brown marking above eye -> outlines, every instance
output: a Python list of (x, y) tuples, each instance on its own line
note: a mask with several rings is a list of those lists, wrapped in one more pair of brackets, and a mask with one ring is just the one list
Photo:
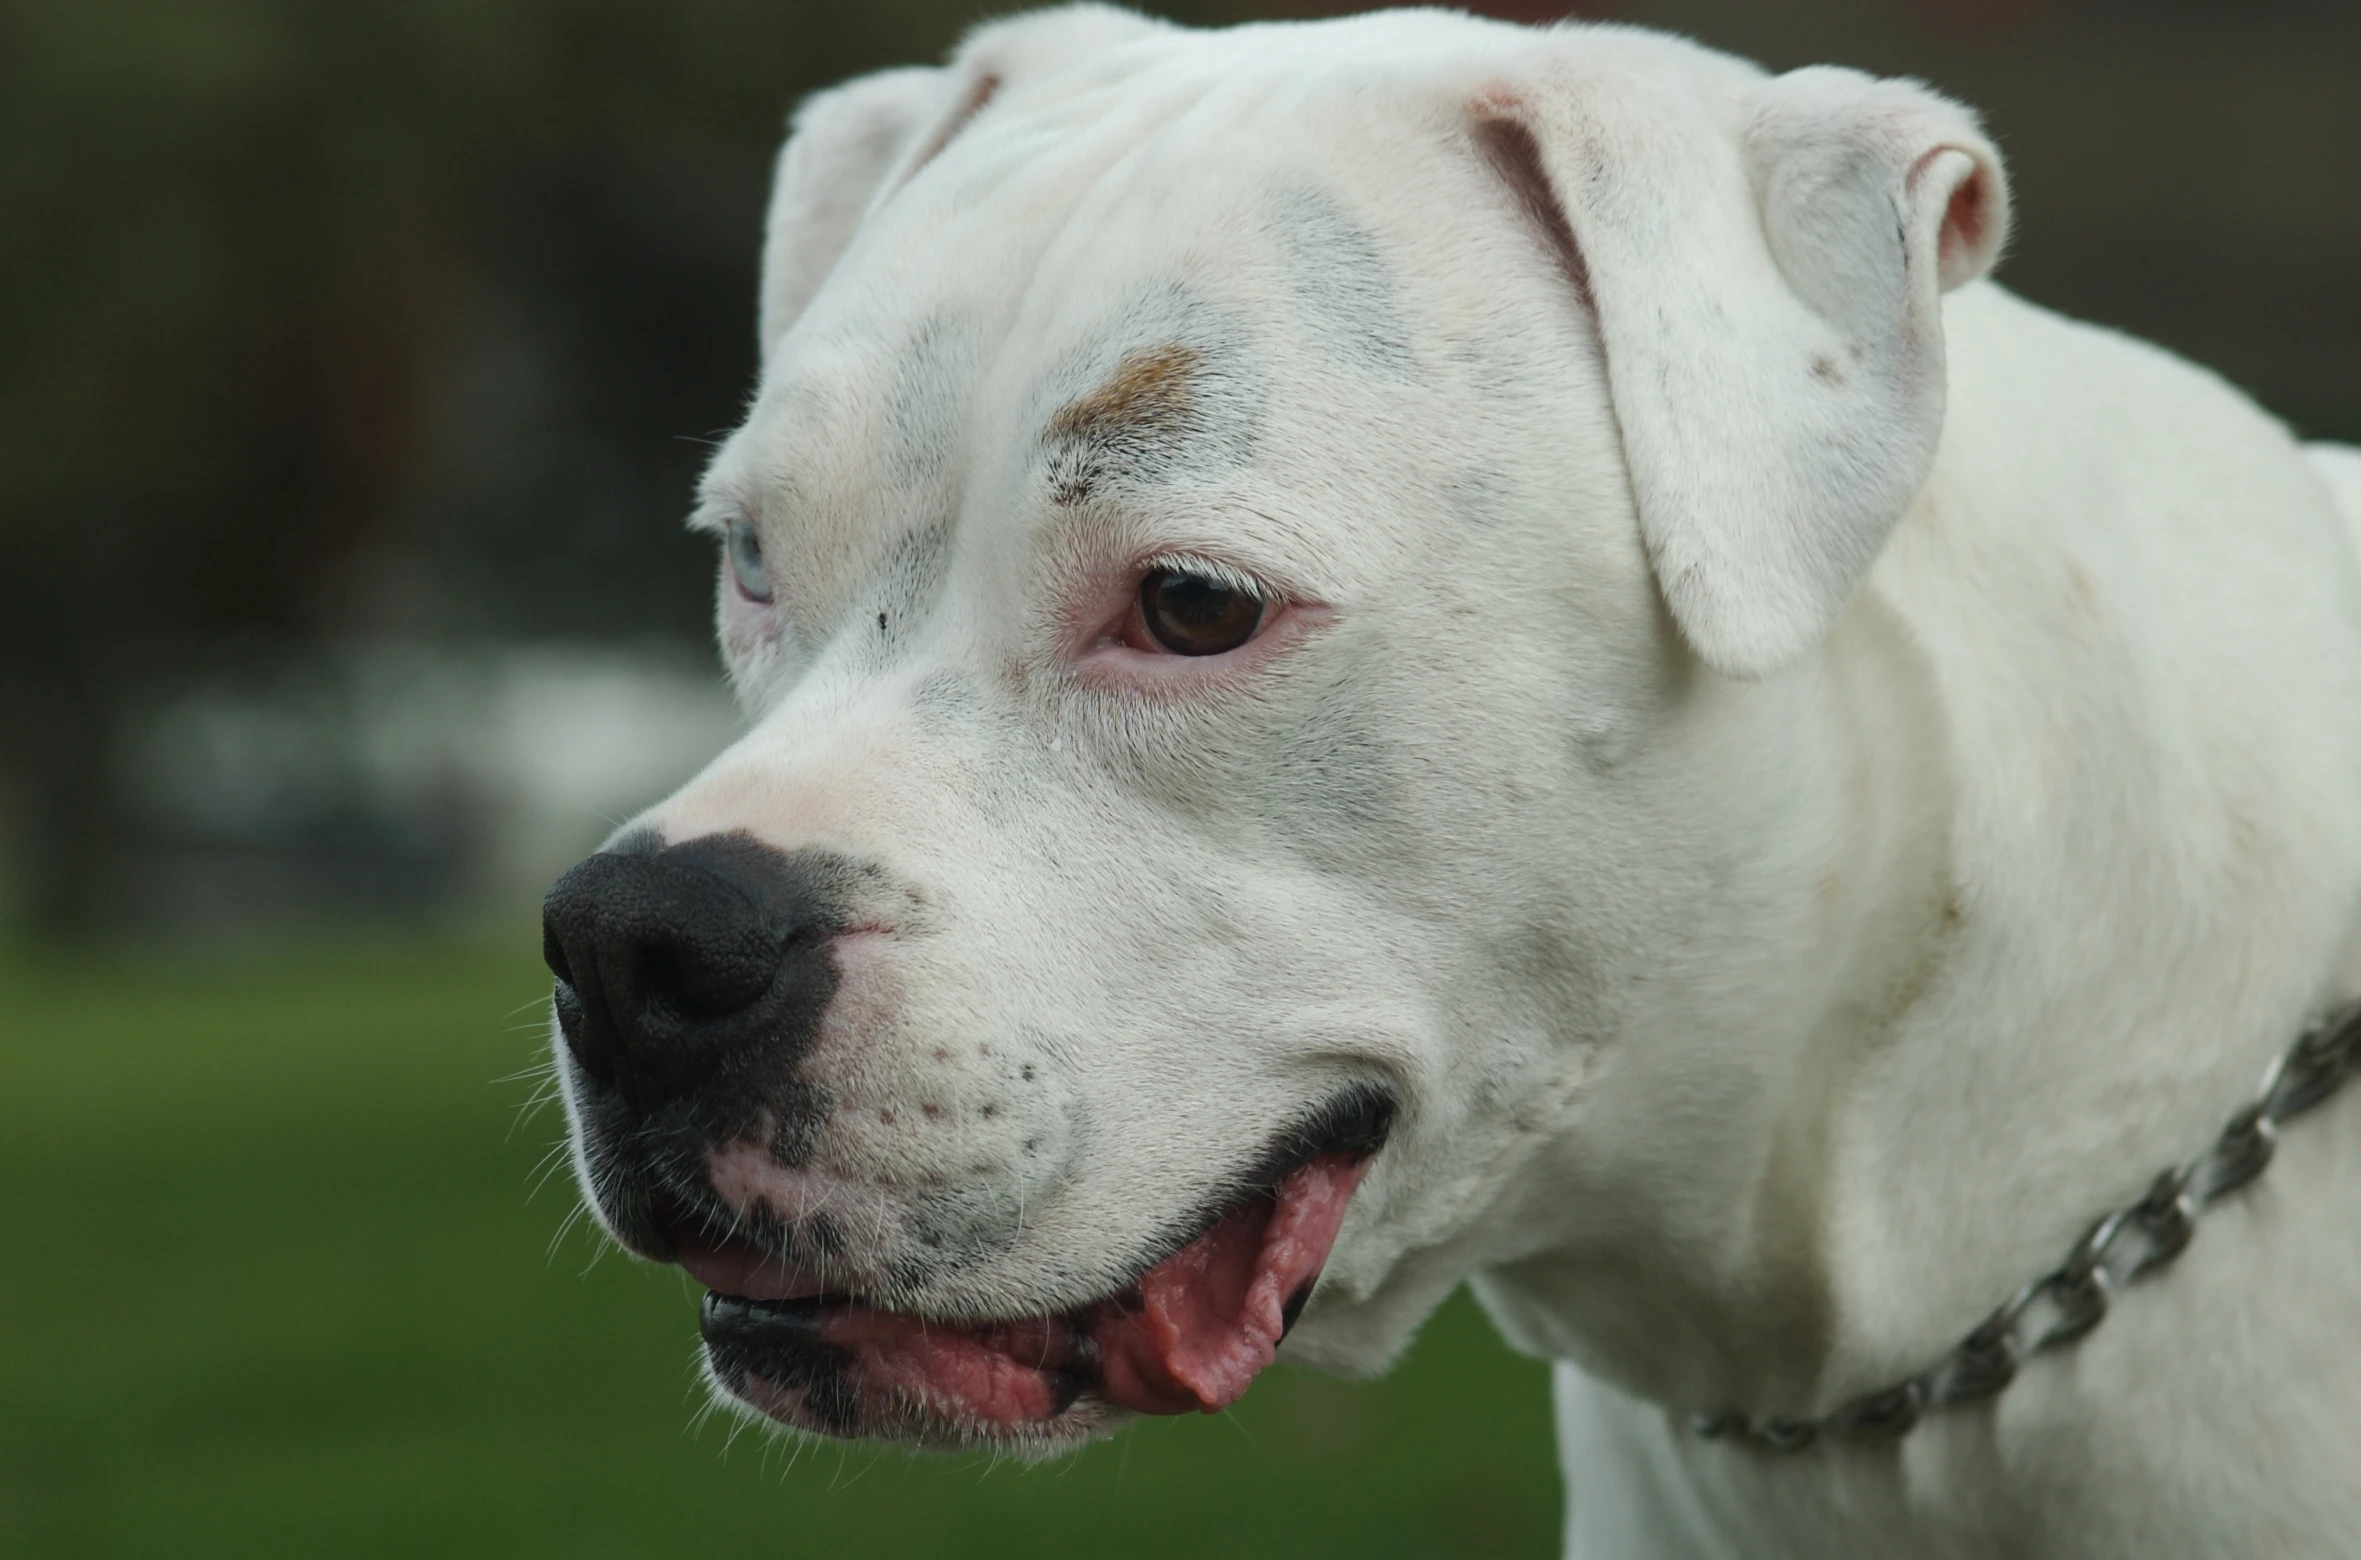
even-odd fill
[(1178, 342), (1126, 352), (1109, 379), (1057, 410), (1050, 419), (1045, 439), (1058, 457), (1052, 469), (1055, 501), (1070, 506), (1087, 500), (1109, 456), (1146, 457), (1202, 431), (1203, 422), (1193, 384), (1204, 363), (1204, 354), (1197, 348)]

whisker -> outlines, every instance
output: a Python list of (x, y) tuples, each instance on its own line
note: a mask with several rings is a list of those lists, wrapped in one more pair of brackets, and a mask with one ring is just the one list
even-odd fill
[(570, 1164), (569, 1141), (561, 1138), (546, 1150), (529, 1174), (528, 1201), (539, 1194), (556, 1175), (560, 1169)]

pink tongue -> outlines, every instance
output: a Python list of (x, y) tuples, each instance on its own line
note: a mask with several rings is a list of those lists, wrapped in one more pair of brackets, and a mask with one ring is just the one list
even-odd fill
[(1327, 1154), (1292, 1172), (1272, 1198), (1252, 1198), (1204, 1235), (1145, 1274), (1138, 1285), (1145, 1304), (1136, 1312), (1109, 1305), (1088, 1325), (1101, 1350), (1104, 1397), (1119, 1406), (1146, 1413), (1215, 1412), (1233, 1403), (1276, 1354), (1289, 1301), (1315, 1282), (1335, 1239), (1350, 1197), (1370, 1161)]

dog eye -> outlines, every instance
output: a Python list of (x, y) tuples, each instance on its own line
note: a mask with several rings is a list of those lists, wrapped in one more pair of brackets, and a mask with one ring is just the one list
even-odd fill
[(764, 561), (760, 539), (752, 524), (743, 520), (731, 520), (725, 528), (724, 548), (729, 570), (737, 589), (750, 600), (767, 604), (772, 598), (772, 588)]
[(1266, 603), (1253, 593), (1213, 579), (1177, 570), (1165, 570), (1150, 574), (1142, 583), (1138, 594), (1141, 619), (1152, 638), (1164, 648), (1178, 655), (1207, 656), (1234, 650), (1251, 639), (1263, 620)]

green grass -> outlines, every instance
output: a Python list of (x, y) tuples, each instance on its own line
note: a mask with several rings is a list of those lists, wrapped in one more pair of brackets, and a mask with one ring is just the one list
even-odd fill
[(544, 983), (521, 932), (511, 952), (429, 943), (164, 958), (15, 959), (0, 973), (0, 1556), (613, 1556), (739, 1555), (1542, 1556), (1553, 1552), (1557, 1502), (1542, 1368), (1505, 1351), (1464, 1297), (1449, 1305), (1389, 1379), (1354, 1385), (1280, 1368), (1226, 1416), (1147, 1422), (1068, 1461), (1038, 1467), (780, 1443), (697, 1415), (692, 1286), (557, 1232), (575, 1199), (562, 1176), (532, 1195), (533, 1169), (560, 1130), (554, 1110), (517, 1124), (537, 1041)]

